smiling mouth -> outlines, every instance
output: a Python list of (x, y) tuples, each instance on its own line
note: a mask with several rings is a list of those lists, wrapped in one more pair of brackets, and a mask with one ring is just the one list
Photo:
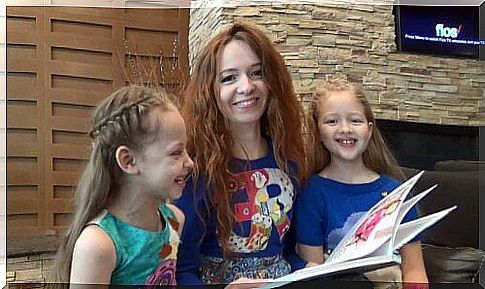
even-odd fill
[(344, 145), (351, 145), (355, 144), (357, 140), (355, 139), (337, 139), (337, 143), (338, 142)]
[(234, 103), (232, 104), (238, 108), (249, 108), (254, 107), (257, 103), (259, 99), (260, 98), (255, 97), (255, 98), (246, 99), (241, 101), (234, 102)]
[(177, 177), (176, 179), (175, 177), (175, 182), (181, 185), (185, 185), (186, 182), (191, 175), (191, 172), (188, 172), (186, 175)]

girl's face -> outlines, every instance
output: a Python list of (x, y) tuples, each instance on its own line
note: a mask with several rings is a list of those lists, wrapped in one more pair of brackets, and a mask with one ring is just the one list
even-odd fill
[(220, 97), (217, 101), (218, 107), (225, 118), (229, 121), (231, 125), (258, 123), (266, 109), (268, 100), (269, 90), (264, 79), (261, 60), (244, 41), (233, 40), (226, 45), (222, 52), (220, 61), (221, 65), (219, 76)]
[(185, 147), (187, 141), (185, 124), (179, 112), (175, 109), (167, 110), (155, 109), (148, 114), (150, 127), (161, 126), (156, 130), (156, 140), (146, 145), (140, 153), (135, 155), (136, 164), (139, 169), (140, 185), (149, 190), (152, 195), (166, 199), (176, 199), (180, 197), (186, 182), (186, 178), (190, 172), (193, 166), (193, 162), (188, 155)]
[(349, 161), (353, 162), (362, 160), (362, 154), (366, 149), (372, 134), (372, 123), (368, 122), (365, 116), (363, 107), (354, 94), (350, 91), (337, 91), (330, 93), (319, 102), (318, 111), (318, 124), (320, 139), (330, 153), (332, 161)]

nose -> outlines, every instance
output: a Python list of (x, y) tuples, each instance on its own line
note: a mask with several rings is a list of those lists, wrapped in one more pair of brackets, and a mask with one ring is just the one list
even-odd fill
[(351, 126), (349, 122), (347, 121), (343, 121), (340, 123), (339, 130), (342, 133), (349, 133), (351, 130)]
[(254, 88), (254, 85), (252, 80), (248, 75), (244, 74), (239, 80), (238, 83), (237, 92), (241, 94), (250, 94)]
[(192, 169), (194, 165), (193, 161), (192, 160), (188, 154), (189, 153), (185, 152), (185, 160), (183, 162), (183, 167), (188, 169)]

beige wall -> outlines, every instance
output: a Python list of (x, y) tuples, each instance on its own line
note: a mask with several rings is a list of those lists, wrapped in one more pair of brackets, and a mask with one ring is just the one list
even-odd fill
[(314, 88), (320, 84), (327, 74), (345, 77), (351, 81), (362, 85), (377, 117), (381, 119), (410, 121), (425, 123), (477, 126), (485, 120), (485, 63), (475, 60), (431, 56), (397, 52), (395, 42), (394, 19), (391, 5), (316, 4), (308, 5), (276, 4), (278, 5), (253, 5), (237, 7), (226, 7), (191, 9), (189, 44), (191, 60), (205, 41), (225, 24), (238, 20), (249, 21), (259, 25), (272, 39), (283, 56), (292, 75), (295, 89), (305, 103), (307, 102)]

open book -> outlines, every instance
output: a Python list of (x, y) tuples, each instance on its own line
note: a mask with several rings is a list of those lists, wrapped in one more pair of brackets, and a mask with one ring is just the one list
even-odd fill
[(274, 280), (262, 288), (276, 288), (295, 281), (310, 279), (315, 277), (357, 271), (367, 271), (402, 262), (396, 251), (424, 230), (434, 224), (456, 208), (455, 206), (421, 218), (401, 224), (407, 212), (419, 201), (434, 189), (436, 185), (406, 200), (408, 194), (424, 172), (423, 170), (395, 189), (371, 208), (368, 212), (364, 214), (341, 240), (323, 264), (299, 270), (293, 273)]

